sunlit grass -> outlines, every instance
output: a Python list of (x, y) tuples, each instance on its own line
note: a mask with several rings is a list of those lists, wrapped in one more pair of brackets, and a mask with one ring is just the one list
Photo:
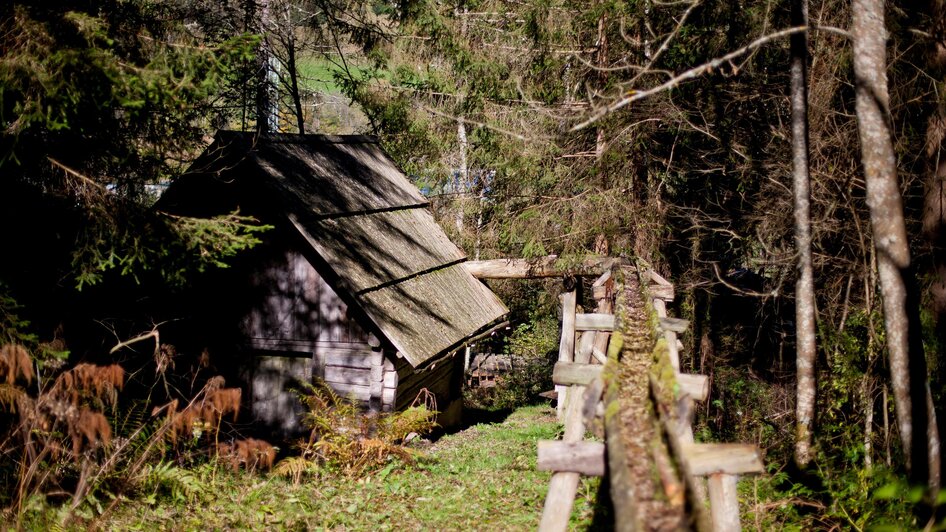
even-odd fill
[[(474, 425), (454, 434), (443, 436), (424, 451), (427, 458), (411, 466), (392, 465), (363, 478), (351, 479), (326, 473), (322, 478), (293, 485), (290, 481), (272, 476), (235, 475), (220, 471), (210, 480), (209, 492), (198, 501), (159, 501), (151, 505), (140, 501), (125, 502), (105, 517), (104, 527), (134, 530), (175, 529), (335, 529), (358, 530), (423, 529), (454, 530), (529, 530), (537, 527), (550, 477), (549, 473), (536, 471), (536, 441), (557, 438), (561, 427), (555, 420), (554, 411), (544, 405), (519, 408), (500, 422)], [(585, 528), (591, 521), (597, 481), (583, 481), (572, 519), (573, 527)]]

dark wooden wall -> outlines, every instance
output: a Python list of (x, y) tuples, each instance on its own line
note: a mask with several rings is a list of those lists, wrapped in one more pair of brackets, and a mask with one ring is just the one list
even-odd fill
[(358, 317), (350, 315), (346, 304), (304, 256), (295, 250), (275, 250), (252, 272), (246, 295), (249, 299), (247, 309), (240, 323), (243, 346), (251, 356), (252, 374), (248, 376), (250, 405), (254, 420), (277, 432), (289, 434), (299, 430), (297, 418), (301, 408), (293, 390), (300, 388), (300, 381), (310, 382), (315, 377), (321, 378), (340, 395), (363, 403), (369, 410), (380, 411), (400, 410), (409, 406), (421, 389), (426, 388), (436, 396), (438, 409), (444, 413), (438, 422), (446, 426), (458, 417), (462, 383), (462, 362), (453, 357), (440, 362), (430, 370), (416, 371), (390, 347), (386, 349), (361, 326)]

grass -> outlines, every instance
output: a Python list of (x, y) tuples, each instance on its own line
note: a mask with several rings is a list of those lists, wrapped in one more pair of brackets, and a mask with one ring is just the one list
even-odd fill
[[(334, 77), (335, 73), (343, 71), (343, 69), (325, 57), (314, 55), (298, 57), (297, 66), (301, 85), (306, 90), (328, 94), (342, 94), (341, 88), (337, 84)], [(354, 75), (359, 76), (368, 69), (362, 65), (359, 65), (357, 58), (353, 64), (349, 58), (349, 67)]]
[[(555, 420), (554, 411), (544, 405), (518, 408), (500, 422), (475, 424), (459, 432), (443, 436), (424, 450), (426, 458), (411, 466), (390, 466), (365, 478), (353, 479), (327, 474), (318, 480), (305, 481), (297, 486), (280, 477), (213, 472), (208, 468), (204, 474), (206, 490), (194, 499), (164, 497), (155, 501), (138, 500), (124, 502), (95, 525), (111, 529), (144, 530), (167, 529), (276, 529), (299, 530), (316, 529), (371, 530), (412, 529), (462, 530), (531, 530), (537, 528), (550, 475), (536, 470), (536, 441), (557, 438), (561, 427)], [(572, 527), (582, 529), (592, 526), (598, 479), (582, 480), (571, 523)]]

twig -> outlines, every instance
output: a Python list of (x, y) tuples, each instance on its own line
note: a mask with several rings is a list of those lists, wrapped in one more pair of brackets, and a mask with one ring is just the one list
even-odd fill
[(123, 348), (133, 344), (153, 337), (157, 345), (159, 342), (159, 335), (157, 326), (149, 332), (140, 335), (131, 339), (120, 342), (109, 351), (109, 354), (113, 354)]

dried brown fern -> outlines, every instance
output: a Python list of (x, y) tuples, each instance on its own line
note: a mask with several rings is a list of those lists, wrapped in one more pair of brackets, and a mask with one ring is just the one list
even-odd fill
[(231, 443), (222, 443), (217, 446), (218, 457), (229, 463), (235, 472), (242, 466), (249, 472), (254, 472), (258, 470), (271, 470), (276, 456), (276, 449), (267, 441), (251, 438), (236, 440)]
[(17, 411), (24, 411), (24, 405), (31, 405), (32, 401), (23, 388), (10, 384), (0, 383), (0, 408), (12, 413), (17, 413)]
[(175, 399), (164, 405), (153, 409), (152, 416), (157, 415), (162, 412), (166, 412), (168, 426), (165, 433), (168, 440), (172, 443), (177, 443), (179, 436), (187, 434), (194, 434), (195, 430), (201, 433), (211, 433), (219, 430), (221, 422), (225, 416), (230, 415), (236, 420), (240, 410), (242, 397), (242, 391), (238, 388), (222, 388), (224, 382), (223, 378), (218, 376), (210, 379), (195, 399), (179, 410), (179, 401)]
[(104, 366), (82, 363), (60, 374), (56, 379), (49, 393), (55, 398), (68, 401), (77, 406), (82, 399), (96, 399), (114, 404), (117, 399), (117, 392), (123, 389), (125, 374), (124, 369), (118, 364)]
[(75, 420), (67, 425), (72, 443), (73, 454), (78, 457), (82, 451), (92, 449), (100, 445), (107, 445), (111, 440), (111, 429), (107, 419), (102, 414), (83, 407), (77, 413)]
[(27, 349), (21, 345), (17, 344), (5, 344), (0, 349), (0, 379), (11, 385), (15, 383), (19, 377), (30, 383), (34, 376), (32, 360)]

